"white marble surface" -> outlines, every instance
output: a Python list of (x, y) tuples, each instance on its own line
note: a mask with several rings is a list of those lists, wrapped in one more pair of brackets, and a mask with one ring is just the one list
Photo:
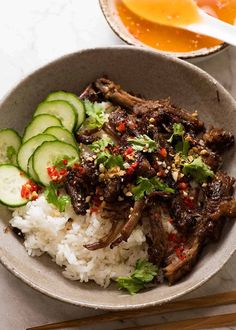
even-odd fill
[[(114, 34), (107, 25), (100, 10), (97, 0), (43, 0), (39, 1), (25, 0), (0, 0), (1, 7), (0, 14), (0, 98), (4, 95), (8, 90), (22, 78), (36, 68), (59, 56), (84, 48), (91, 47), (113, 45), (122, 43)], [(97, 312), (68, 305), (48, 298), (26, 286), (0, 266), (0, 330), (22, 330), (28, 327), (63, 320), (76, 318), (87, 315), (93, 315)], [(230, 49), (214, 58), (202, 62), (199, 66), (210, 73), (217, 79), (236, 97), (236, 49)], [(234, 255), (222, 271), (200, 289), (187, 296), (196, 296), (232, 290), (236, 290), (236, 255)], [(172, 313), (161, 317), (146, 318), (147, 323), (170, 321), (183, 318), (201, 316), (229, 312), (236, 312), (236, 306), (230, 306), (177, 314)], [(99, 329), (118, 329), (124, 326), (123, 322), (118, 322)], [(142, 323), (137, 320), (126, 322), (125, 327)]]

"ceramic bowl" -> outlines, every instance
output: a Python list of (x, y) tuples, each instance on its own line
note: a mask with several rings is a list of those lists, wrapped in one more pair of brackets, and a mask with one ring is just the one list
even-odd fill
[[(127, 29), (121, 20), (117, 12), (114, 0), (99, 0), (100, 6), (107, 21), (110, 26), (115, 33), (119, 37), (124, 41), (129, 44), (135, 46), (143, 47), (154, 50), (154, 49), (135, 38)], [(200, 49), (195, 51), (189, 52), (167, 52), (155, 49), (156, 52), (160, 53), (174, 56), (194, 63), (199, 62), (207, 57), (208, 58), (213, 56), (221, 52), (226, 49), (229, 45), (225, 43), (221, 44), (213, 47)]]
[[(0, 127), (11, 127), (21, 132), (29, 120), (36, 106), (51, 92), (57, 90), (65, 90), (80, 94), (85, 86), (99, 77), (106, 75), (127, 90), (142, 95), (146, 98), (166, 98), (170, 96), (173, 103), (191, 111), (198, 110), (201, 117), (206, 123), (226, 128), (236, 134), (236, 104), (234, 100), (222, 86), (210, 76), (196, 67), (186, 62), (147, 50), (128, 46), (121, 47), (102, 48), (86, 50), (63, 57), (51, 63), (36, 71), (18, 84), (2, 102), (0, 108)], [(205, 250), (194, 270), (177, 284), (172, 286), (165, 284), (133, 296), (117, 290), (116, 286), (112, 285), (107, 289), (103, 289), (92, 283), (83, 284), (65, 279), (61, 273), (61, 269), (46, 256), (34, 258), (28, 256), (21, 241), (10, 231), (4, 231), (12, 214), (3, 205), (0, 209), (0, 258), (2, 263), (14, 274), (35, 289), (54, 298), (77, 305), (111, 310), (139, 308), (163, 303), (181, 296), (200, 286), (220, 270), (236, 249), (236, 223), (232, 221), (227, 223), (219, 243), (210, 245)], [(227, 154), (226, 169), (231, 175), (236, 176), (236, 169), (234, 165), (236, 160), (236, 153), (232, 150)]]

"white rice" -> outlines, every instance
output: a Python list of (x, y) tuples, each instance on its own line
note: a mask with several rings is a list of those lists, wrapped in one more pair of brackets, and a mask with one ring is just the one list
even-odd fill
[[(63, 275), (70, 280), (78, 280), (82, 282), (87, 282), (92, 279), (98, 284), (104, 287), (108, 286), (111, 280), (119, 276), (128, 276), (134, 269), (135, 264), (138, 259), (147, 259), (147, 245), (145, 236), (143, 232), (142, 227), (138, 226), (133, 232), (129, 239), (113, 249), (107, 248), (101, 249), (94, 251), (90, 251), (83, 246), (83, 244), (96, 242), (108, 232), (111, 225), (108, 221), (103, 219), (97, 214), (88, 212), (85, 216), (77, 216), (74, 212), (72, 207), (69, 205), (65, 213), (60, 213), (53, 205), (48, 204), (44, 196), (40, 196), (36, 201), (30, 202), (26, 206), (16, 209), (13, 213), (13, 217), (10, 222), (13, 227), (17, 227), (24, 233), (25, 237), (24, 245), (29, 255), (33, 257), (48, 253), (57, 264), (63, 268)], [(73, 218), (73, 222), (67, 221)]]

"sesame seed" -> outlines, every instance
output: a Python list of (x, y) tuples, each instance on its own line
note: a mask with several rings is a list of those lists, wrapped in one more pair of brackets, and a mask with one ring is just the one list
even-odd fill
[(154, 123), (155, 121), (155, 120), (152, 116), (149, 120), (150, 123)]
[(129, 197), (133, 196), (132, 192), (128, 191), (128, 192), (124, 194), (128, 197)]

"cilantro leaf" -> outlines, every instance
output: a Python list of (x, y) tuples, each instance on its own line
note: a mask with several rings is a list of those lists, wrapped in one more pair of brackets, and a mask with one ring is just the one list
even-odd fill
[(173, 133), (171, 137), (166, 141), (170, 143), (172, 143), (173, 142), (175, 137), (183, 137), (185, 133), (185, 131), (184, 126), (180, 123), (174, 123), (173, 126)]
[(159, 190), (171, 193), (174, 193), (175, 191), (175, 190), (171, 188), (166, 184), (163, 182), (158, 178), (156, 177), (151, 178), (150, 180), (153, 185), (155, 189), (155, 190)]
[(138, 137), (132, 138), (128, 138), (128, 140), (127, 140), (132, 146), (134, 150), (139, 151), (153, 152), (157, 149), (158, 145), (157, 143), (148, 136), (146, 135), (139, 135)]
[(111, 168), (118, 166), (121, 168), (119, 169), (124, 169), (123, 160), (122, 156), (120, 155), (116, 156), (112, 156), (112, 154), (104, 163), (104, 165), (105, 167), (110, 169)]
[(88, 100), (85, 100), (84, 103), (86, 114), (89, 117), (85, 120), (84, 125), (84, 126), (90, 129), (97, 128), (101, 128), (106, 120), (105, 113), (105, 111), (103, 105), (98, 103), (97, 102), (93, 103)]
[(117, 284), (119, 289), (124, 289), (128, 290), (131, 295), (133, 295), (140, 291), (140, 290), (144, 288), (144, 283), (141, 281), (137, 279), (130, 277), (118, 277), (117, 280)]
[(174, 193), (175, 191), (166, 184), (156, 177), (154, 177), (150, 179), (142, 177), (139, 177), (137, 180), (137, 186), (132, 189), (132, 192), (136, 201), (137, 200), (144, 198), (144, 196), (148, 195), (157, 190), (166, 191), (164, 192)]
[[(188, 141), (184, 139), (185, 130), (183, 125), (180, 123), (174, 123), (173, 128), (173, 133), (171, 137), (166, 141), (170, 143), (176, 142), (174, 143), (176, 143), (175, 146), (176, 152), (181, 154), (183, 157), (187, 157), (188, 156), (188, 152), (190, 148), (190, 145)], [(177, 140), (177, 144), (176, 141), (176, 139)]]
[(177, 153), (180, 153), (183, 157), (187, 157), (188, 156), (188, 152), (190, 148), (190, 145), (188, 141), (183, 139), (183, 140), (178, 142), (175, 147)]
[(97, 157), (95, 161), (96, 164), (102, 164), (100, 163), (104, 164), (111, 156), (111, 155), (108, 150), (105, 150), (97, 154)]
[(16, 151), (14, 147), (12, 146), (8, 146), (7, 148), (6, 155), (7, 153), (7, 157), (9, 161), (9, 162), (15, 164), (16, 160)]
[(134, 273), (133, 272), (133, 277), (146, 283), (151, 282), (153, 279), (157, 274), (157, 267), (151, 263), (146, 260), (138, 260), (136, 264), (136, 269)]
[(52, 204), (56, 206), (60, 212), (64, 212), (66, 207), (66, 205), (70, 203), (70, 197), (67, 195), (60, 195), (58, 196), (56, 187), (54, 184), (50, 183), (50, 185), (45, 189), (44, 193), (45, 197), (48, 202), (48, 203)]
[(116, 279), (119, 289), (124, 289), (128, 290), (131, 295), (135, 294), (145, 287), (146, 284), (152, 281), (157, 274), (158, 274), (158, 270), (156, 266), (146, 260), (138, 260), (135, 267), (135, 271), (130, 276), (126, 277), (119, 277)]
[(93, 151), (97, 153), (104, 150), (108, 145), (114, 145), (114, 143), (111, 138), (107, 137), (105, 137), (101, 139), (94, 142), (90, 145), (89, 144), (89, 148)]
[(186, 175), (190, 174), (193, 178), (195, 180), (200, 183), (206, 182), (207, 178), (212, 177), (214, 176), (214, 172), (205, 164), (200, 156), (199, 157), (195, 159), (190, 163), (185, 163), (183, 166), (183, 173)]
[(106, 150), (103, 151), (97, 154), (97, 157), (95, 161), (96, 164), (102, 164), (108, 169), (118, 166), (121, 168), (119, 169), (124, 169), (123, 160), (122, 156), (121, 155), (115, 156), (112, 155)]

